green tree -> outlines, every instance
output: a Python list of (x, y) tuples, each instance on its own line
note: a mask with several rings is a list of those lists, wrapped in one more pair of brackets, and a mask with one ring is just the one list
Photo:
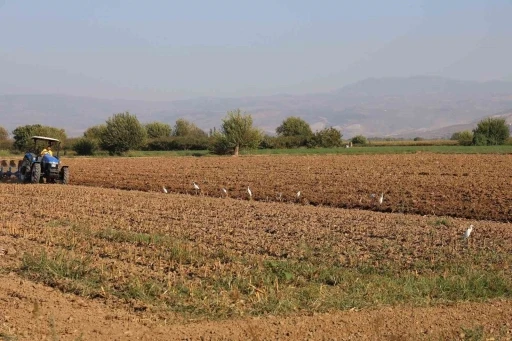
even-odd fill
[(461, 132), (459, 131), (460, 132), (455, 132), (451, 135), (450, 140), (458, 140)]
[(312, 137), (313, 133), (309, 124), (304, 120), (298, 117), (291, 116), (287, 118), (283, 121), (281, 125), (276, 128), (276, 134), (279, 136), (297, 136)]
[(98, 149), (98, 144), (97, 140), (93, 139), (86, 138), (84, 137), (85, 138), (80, 138), (73, 143), (72, 148), (76, 153), (78, 155), (94, 155), (95, 153)]
[(9, 135), (8, 131), (4, 128), (5, 127), (0, 126), (0, 141), (4, 141), (8, 139)]
[(314, 140), (314, 145), (316, 146), (328, 148), (339, 147), (342, 145), (342, 135), (340, 131), (332, 127), (328, 127), (330, 128), (325, 128), (315, 133), (313, 140)]
[(173, 136), (207, 136), (206, 132), (202, 130), (194, 124), (184, 119), (178, 119), (175, 124), (175, 126), (173, 130)]
[(277, 140), (276, 139), (277, 144), (282, 145), (287, 147), (285, 148), (294, 148), (304, 146), (311, 144), (312, 139), (313, 135), (311, 128), (307, 122), (300, 118), (291, 116), (287, 118), (283, 121), (281, 125), (276, 128)]
[(353, 144), (364, 145), (368, 143), (368, 142), (367, 138), (362, 135), (357, 135), (352, 138), (351, 141)]
[(0, 150), (11, 150), (12, 148), (12, 142), (13, 141), (9, 140), (9, 135), (8, 131), (4, 128), (0, 126)]
[(473, 130), (474, 136), (481, 135), (485, 136), (486, 144), (489, 145), (500, 145), (505, 143), (510, 135), (510, 131), (505, 119), (501, 118), (493, 118), (489, 117), (480, 121), (477, 126), (476, 130)]
[(100, 141), (101, 147), (112, 155), (116, 154), (120, 155), (132, 149), (136, 149), (142, 146), (145, 142), (147, 135), (146, 131), (135, 115), (131, 115), (129, 112), (115, 114), (106, 121), (106, 129), (101, 133)]
[(85, 138), (99, 141), (100, 140), (102, 135), (106, 128), (106, 125), (104, 124), (100, 124), (102, 125), (97, 125), (87, 128), (87, 130), (83, 134)]
[(160, 122), (152, 122), (147, 124), (146, 123), (145, 128), (147, 132), (148, 138), (153, 138), (151, 139), (158, 138), (167, 137), (171, 136), (172, 131), (172, 127), (168, 124)]
[(217, 150), (219, 154), (222, 149), (217, 147), (224, 146), (224, 151), (228, 148), (233, 152), (235, 156), (238, 156), (240, 148), (257, 148), (263, 137), (262, 132), (258, 129), (253, 127), (253, 120), (251, 114), (242, 113), (240, 109), (229, 111), (223, 121), (220, 133), (214, 133), (213, 140), (214, 138), (213, 147), (214, 151)]
[(32, 136), (43, 136), (58, 139), (61, 141), (61, 147), (64, 146), (64, 141), (66, 140), (67, 136), (64, 129), (57, 128), (55, 127), (45, 126), (38, 124), (30, 125), (20, 126), (14, 129), (12, 133), (14, 141), (13, 146), (16, 149), (20, 151), (24, 151), (28, 150), (32, 148), (33, 144), (30, 138)]
[(487, 138), (485, 135), (480, 133), (475, 133), (477, 134), (473, 134), (473, 136), (472, 145), (479, 146), (486, 146), (487, 144)]
[(225, 135), (220, 132), (214, 132), (212, 136), (211, 137), (212, 141), (209, 147), (209, 150), (213, 153), (219, 155), (225, 155), (233, 153), (233, 149), (232, 146)]
[(468, 146), (473, 144), (474, 135), (473, 132), (466, 130), (467, 131), (462, 131), (453, 133), (451, 137), (451, 140), (457, 140), (460, 146), (461, 145)]

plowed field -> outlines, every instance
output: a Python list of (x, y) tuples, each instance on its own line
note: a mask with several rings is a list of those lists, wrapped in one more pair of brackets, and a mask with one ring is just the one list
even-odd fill
[[(73, 184), (143, 191), (161, 191), (164, 185), (172, 193), (185, 193), (216, 197), (222, 197), (224, 187), (231, 198), (248, 199), (247, 186), (252, 190), (254, 200), (310, 203), (308, 204), (348, 208), (357, 208), (378, 211), (450, 216), (508, 222), (512, 216), (512, 155), (463, 155), (414, 154), (410, 155), (344, 155), (322, 156), (251, 156), (235, 158), (230, 157), (136, 158), (69, 159), (65, 162), (71, 166)], [(195, 180), (201, 190), (197, 194), (192, 185)], [(379, 193), (384, 193), (383, 204), (378, 203)], [(301, 194), (297, 200), (298, 190)]]
[[(324, 171), (341, 175), (339, 158), (305, 158), (316, 175), (301, 175), (300, 158), (292, 158), (294, 165), (286, 166), (290, 174), (271, 168), (273, 157), (234, 159), (77, 159), (71, 161), (74, 183), (133, 189), (140, 188), (150, 192), (128, 191), (80, 186), (4, 184), (0, 186), (0, 270), (0, 337), (23, 339), (110, 339), (184, 340), (232, 339), (243, 340), (303, 339), (322, 340), (351, 339), (466, 339), (476, 336), (510, 339), (512, 335), (510, 320), (512, 309), (512, 228), (508, 223), (453, 218), (364, 211), (275, 202), (264, 202), (211, 197), (224, 185), (234, 198), (242, 198), (245, 187), (250, 184), (257, 199), (266, 200), (265, 192), (286, 191), (289, 200), (296, 190), (302, 190), (308, 201), (319, 178), (327, 181), (318, 164), (324, 164)], [(162, 184), (175, 191), (191, 192), (191, 181), (199, 183), (203, 195), (164, 194), (159, 191)], [(360, 192), (379, 192), (380, 185), (360, 180)], [(476, 226), (468, 240), (460, 238), (470, 223)], [(293, 179), (303, 179), (311, 188), (295, 187)], [(438, 184), (438, 190), (450, 197), (458, 197)], [(481, 180), (481, 173), (460, 177)], [(333, 187), (342, 190), (344, 182), (335, 180)], [(224, 169), (231, 182), (220, 182)], [(390, 210), (394, 191), (387, 189)], [(510, 159), (498, 158), (509, 168)], [(247, 169), (251, 163), (261, 163), (253, 169)], [(191, 170), (187, 176), (180, 165)], [(335, 199), (334, 190), (326, 198)]]

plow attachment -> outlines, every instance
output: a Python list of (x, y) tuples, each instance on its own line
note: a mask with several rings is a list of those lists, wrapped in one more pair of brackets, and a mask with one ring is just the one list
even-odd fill
[(7, 160), (1, 160), (0, 163), (0, 180), (6, 181), (11, 180), (14, 178), (17, 180), (19, 179), (20, 175), (19, 169), (22, 162), (23, 161), (19, 161), (17, 165), (15, 160), (10, 160), (8, 163)]

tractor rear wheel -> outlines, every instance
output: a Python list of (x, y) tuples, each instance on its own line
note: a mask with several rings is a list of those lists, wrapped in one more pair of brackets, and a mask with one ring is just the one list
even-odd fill
[(68, 167), (64, 167), (62, 170), (62, 184), (68, 184), (69, 182), (69, 175), (70, 177), (69, 169)]
[(41, 166), (39, 163), (35, 163), (32, 167), (31, 178), (31, 183), (38, 183), (40, 182), (41, 174)]

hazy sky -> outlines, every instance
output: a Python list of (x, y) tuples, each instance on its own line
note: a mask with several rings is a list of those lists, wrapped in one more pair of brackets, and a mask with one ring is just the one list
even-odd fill
[(333, 90), (349, 83), (369, 77), (434, 75), (473, 80), (512, 79), (512, 0), (378, 0), (370, 1), (316, 0), (274, 0), (156, 1), (100, 0), (80, 1), (58, 0), (0, 0), (0, 94), (37, 93), (51, 93), (112, 98), (167, 100), (204, 96), (222, 97), (284, 93), (303, 93)]

